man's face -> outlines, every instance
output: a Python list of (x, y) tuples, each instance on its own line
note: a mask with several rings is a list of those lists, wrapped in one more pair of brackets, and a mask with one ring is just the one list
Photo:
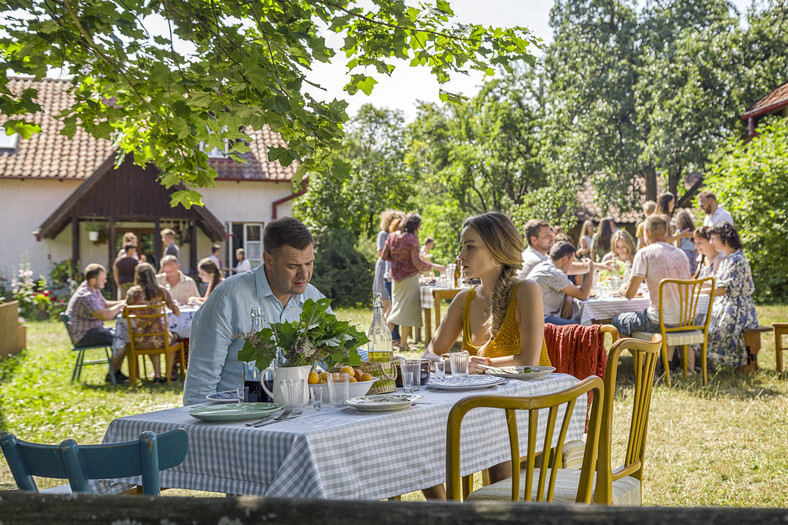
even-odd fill
[(179, 281), (179, 264), (173, 263), (166, 263), (162, 265), (162, 272), (166, 274), (166, 279), (170, 285), (173, 285)]
[(555, 238), (552, 229), (548, 226), (542, 226), (539, 231), (538, 235), (534, 240), (534, 236), (530, 239), (533, 247), (538, 250), (544, 253), (548, 252), (555, 242)]
[(311, 245), (302, 251), (290, 246), (282, 246), (275, 253), (264, 252), (263, 256), (267, 277), (270, 285), (275, 294), (282, 295), (298, 295), (304, 293), (312, 275), (314, 260), (313, 246)]
[(711, 201), (711, 199), (707, 199), (703, 197), (700, 197), (698, 202), (700, 207), (704, 212), (705, 214), (710, 215), (713, 213)]
[(107, 277), (106, 272), (100, 272), (96, 278), (90, 280), (88, 283), (92, 288), (100, 290), (105, 287), (107, 281)]

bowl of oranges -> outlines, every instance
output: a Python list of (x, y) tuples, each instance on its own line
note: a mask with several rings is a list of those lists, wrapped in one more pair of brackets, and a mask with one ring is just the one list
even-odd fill
[[(375, 377), (368, 373), (364, 372), (360, 369), (347, 366), (343, 366), (338, 369), (332, 369), (332, 372), (348, 373), (349, 379), (349, 398), (352, 398), (366, 395), (378, 378)], [(311, 371), (308, 380), (309, 385), (319, 385), (323, 391), (323, 403), (330, 403), (328, 387), (327, 383), (328, 371), (318, 370)]]

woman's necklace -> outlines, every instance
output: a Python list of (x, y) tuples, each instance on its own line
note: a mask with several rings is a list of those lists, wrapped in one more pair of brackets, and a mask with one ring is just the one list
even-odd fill
[[(486, 302), (482, 297), (481, 294), (477, 294), (477, 298), (478, 297), (481, 304), (479, 305), (481, 306), (483, 311), (482, 314), (483, 318), (485, 319), (489, 316), (491, 308), (491, 300)], [(485, 306), (485, 302), (487, 303)]]

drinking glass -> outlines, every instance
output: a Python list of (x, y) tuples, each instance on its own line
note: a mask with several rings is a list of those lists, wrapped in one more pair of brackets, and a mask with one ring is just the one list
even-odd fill
[(464, 376), (468, 374), (469, 360), (469, 352), (463, 350), (459, 352), (450, 352), (449, 357), (451, 368), (451, 372), (454, 377)]
[(344, 406), (345, 402), (349, 397), (349, 373), (329, 373), (327, 377), (328, 381), (328, 388), (330, 401), (332, 406), (339, 407)]
[(244, 386), (242, 387), (238, 387), (236, 390), (237, 395), (238, 399), (237, 403), (242, 403), (250, 401), (249, 400), (249, 388)]
[(444, 379), (445, 377), (446, 361), (444, 360), (434, 361), (435, 371), (435, 377), (438, 379)]
[(297, 415), (302, 413), (305, 402), (304, 395), (304, 379), (285, 379), (280, 382), (280, 384), (284, 398), (285, 408), (292, 409), (291, 415)]
[(309, 387), (312, 406), (314, 411), (318, 411), (321, 410), (323, 402), (323, 386), (319, 384), (314, 384)]
[(412, 393), (420, 388), (420, 377), (421, 373), (420, 366), (420, 360), (407, 360), (400, 363), (400, 367), (402, 372), (402, 379), (403, 391), (407, 393)]

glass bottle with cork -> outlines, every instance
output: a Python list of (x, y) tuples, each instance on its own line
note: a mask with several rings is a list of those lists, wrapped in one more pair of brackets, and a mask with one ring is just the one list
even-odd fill
[(373, 315), (371, 324), (367, 334), (369, 339), (368, 354), (368, 362), (388, 362), (393, 361), (393, 349), (391, 333), (386, 322), (383, 312), (382, 298), (380, 293), (373, 293)]

